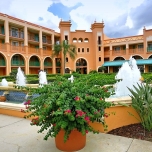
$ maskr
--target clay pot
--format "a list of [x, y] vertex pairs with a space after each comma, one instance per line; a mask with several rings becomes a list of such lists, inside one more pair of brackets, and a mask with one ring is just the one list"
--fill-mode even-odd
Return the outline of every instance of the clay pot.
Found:
[[5, 102], [6, 101], [6, 97], [4, 96], [0, 96], [0, 102]]
[[59, 150], [69, 152], [77, 151], [85, 147], [86, 143], [86, 135], [82, 135], [82, 133], [76, 130], [73, 130], [69, 136], [69, 138], [65, 143], [64, 140], [64, 130], [60, 130], [60, 131], [56, 137], [55, 140], [56, 146]]

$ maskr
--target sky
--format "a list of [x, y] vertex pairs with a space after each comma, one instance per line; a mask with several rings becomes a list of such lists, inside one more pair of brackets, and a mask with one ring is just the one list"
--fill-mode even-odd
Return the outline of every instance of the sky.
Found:
[[124, 37], [143, 34], [143, 27], [145, 26], [146, 29], [152, 29], [152, 0], [0, 0], [0, 12], [24, 20], [43, 26], [50, 28], [58, 32], [60, 31], [58, 27], [60, 20], [67, 21], [71, 20], [72, 25], [71, 28], [72, 31], [79, 30], [85, 30], [89, 32], [92, 23], [97, 22], [104, 22], [105, 27], [104, 28], [104, 32], [108, 37], [113, 38]]

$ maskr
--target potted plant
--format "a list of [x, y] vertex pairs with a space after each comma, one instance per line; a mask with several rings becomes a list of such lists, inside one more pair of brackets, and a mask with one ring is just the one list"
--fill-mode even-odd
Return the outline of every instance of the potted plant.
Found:
[[[105, 102], [105, 98], [109, 97], [111, 93], [106, 89], [108, 88], [101, 87], [103, 82], [102, 79], [100, 85], [99, 83], [93, 75], [89, 74], [91, 75], [86, 75], [78, 78], [74, 78], [73, 83], [68, 79], [61, 76], [57, 76], [55, 81], [48, 85], [43, 86], [45, 87], [34, 89], [30, 89], [29, 93], [27, 94], [31, 94], [32, 97], [25, 102], [26, 110], [22, 110], [22, 112], [29, 113], [24, 117], [27, 118], [34, 117], [31, 122], [31, 125], [41, 126], [41, 129], [37, 132], [41, 133], [45, 130], [48, 130], [44, 138], [46, 141], [50, 137], [56, 137], [56, 145], [58, 149], [65, 151], [73, 151], [78, 150], [84, 147], [86, 142], [86, 136], [85, 138], [86, 133], [90, 132], [97, 133], [89, 124], [89, 122], [93, 122], [97, 121], [102, 123], [106, 127], [103, 117], [105, 113], [103, 109], [110, 107], [112, 103]], [[61, 144], [57, 143], [59, 138], [61, 140]], [[80, 145], [76, 145], [81, 141]], [[38, 97], [32, 95], [36, 94]], [[74, 133], [74, 138], [72, 137]], [[70, 143], [70, 146], [67, 144]]]

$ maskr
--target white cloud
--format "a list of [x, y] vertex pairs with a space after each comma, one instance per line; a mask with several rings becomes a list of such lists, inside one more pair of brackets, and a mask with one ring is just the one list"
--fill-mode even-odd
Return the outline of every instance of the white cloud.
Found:
[[133, 23], [130, 17], [129, 15], [127, 18], [126, 24], [124, 24], [130, 28], [134, 27], [133, 26]]

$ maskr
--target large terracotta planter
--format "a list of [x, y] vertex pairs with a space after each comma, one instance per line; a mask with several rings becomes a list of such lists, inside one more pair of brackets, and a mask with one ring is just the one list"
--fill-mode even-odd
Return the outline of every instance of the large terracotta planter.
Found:
[[69, 138], [65, 143], [64, 140], [64, 130], [61, 130], [58, 134], [55, 139], [56, 146], [59, 150], [68, 152], [77, 151], [85, 147], [86, 143], [86, 135], [81, 135], [83, 134], [76, 130], [73, 130], [69, 136]]
[[6, 97], [4, 96], [0, 96], [0, 102], [5, 102], [6, 101]]

